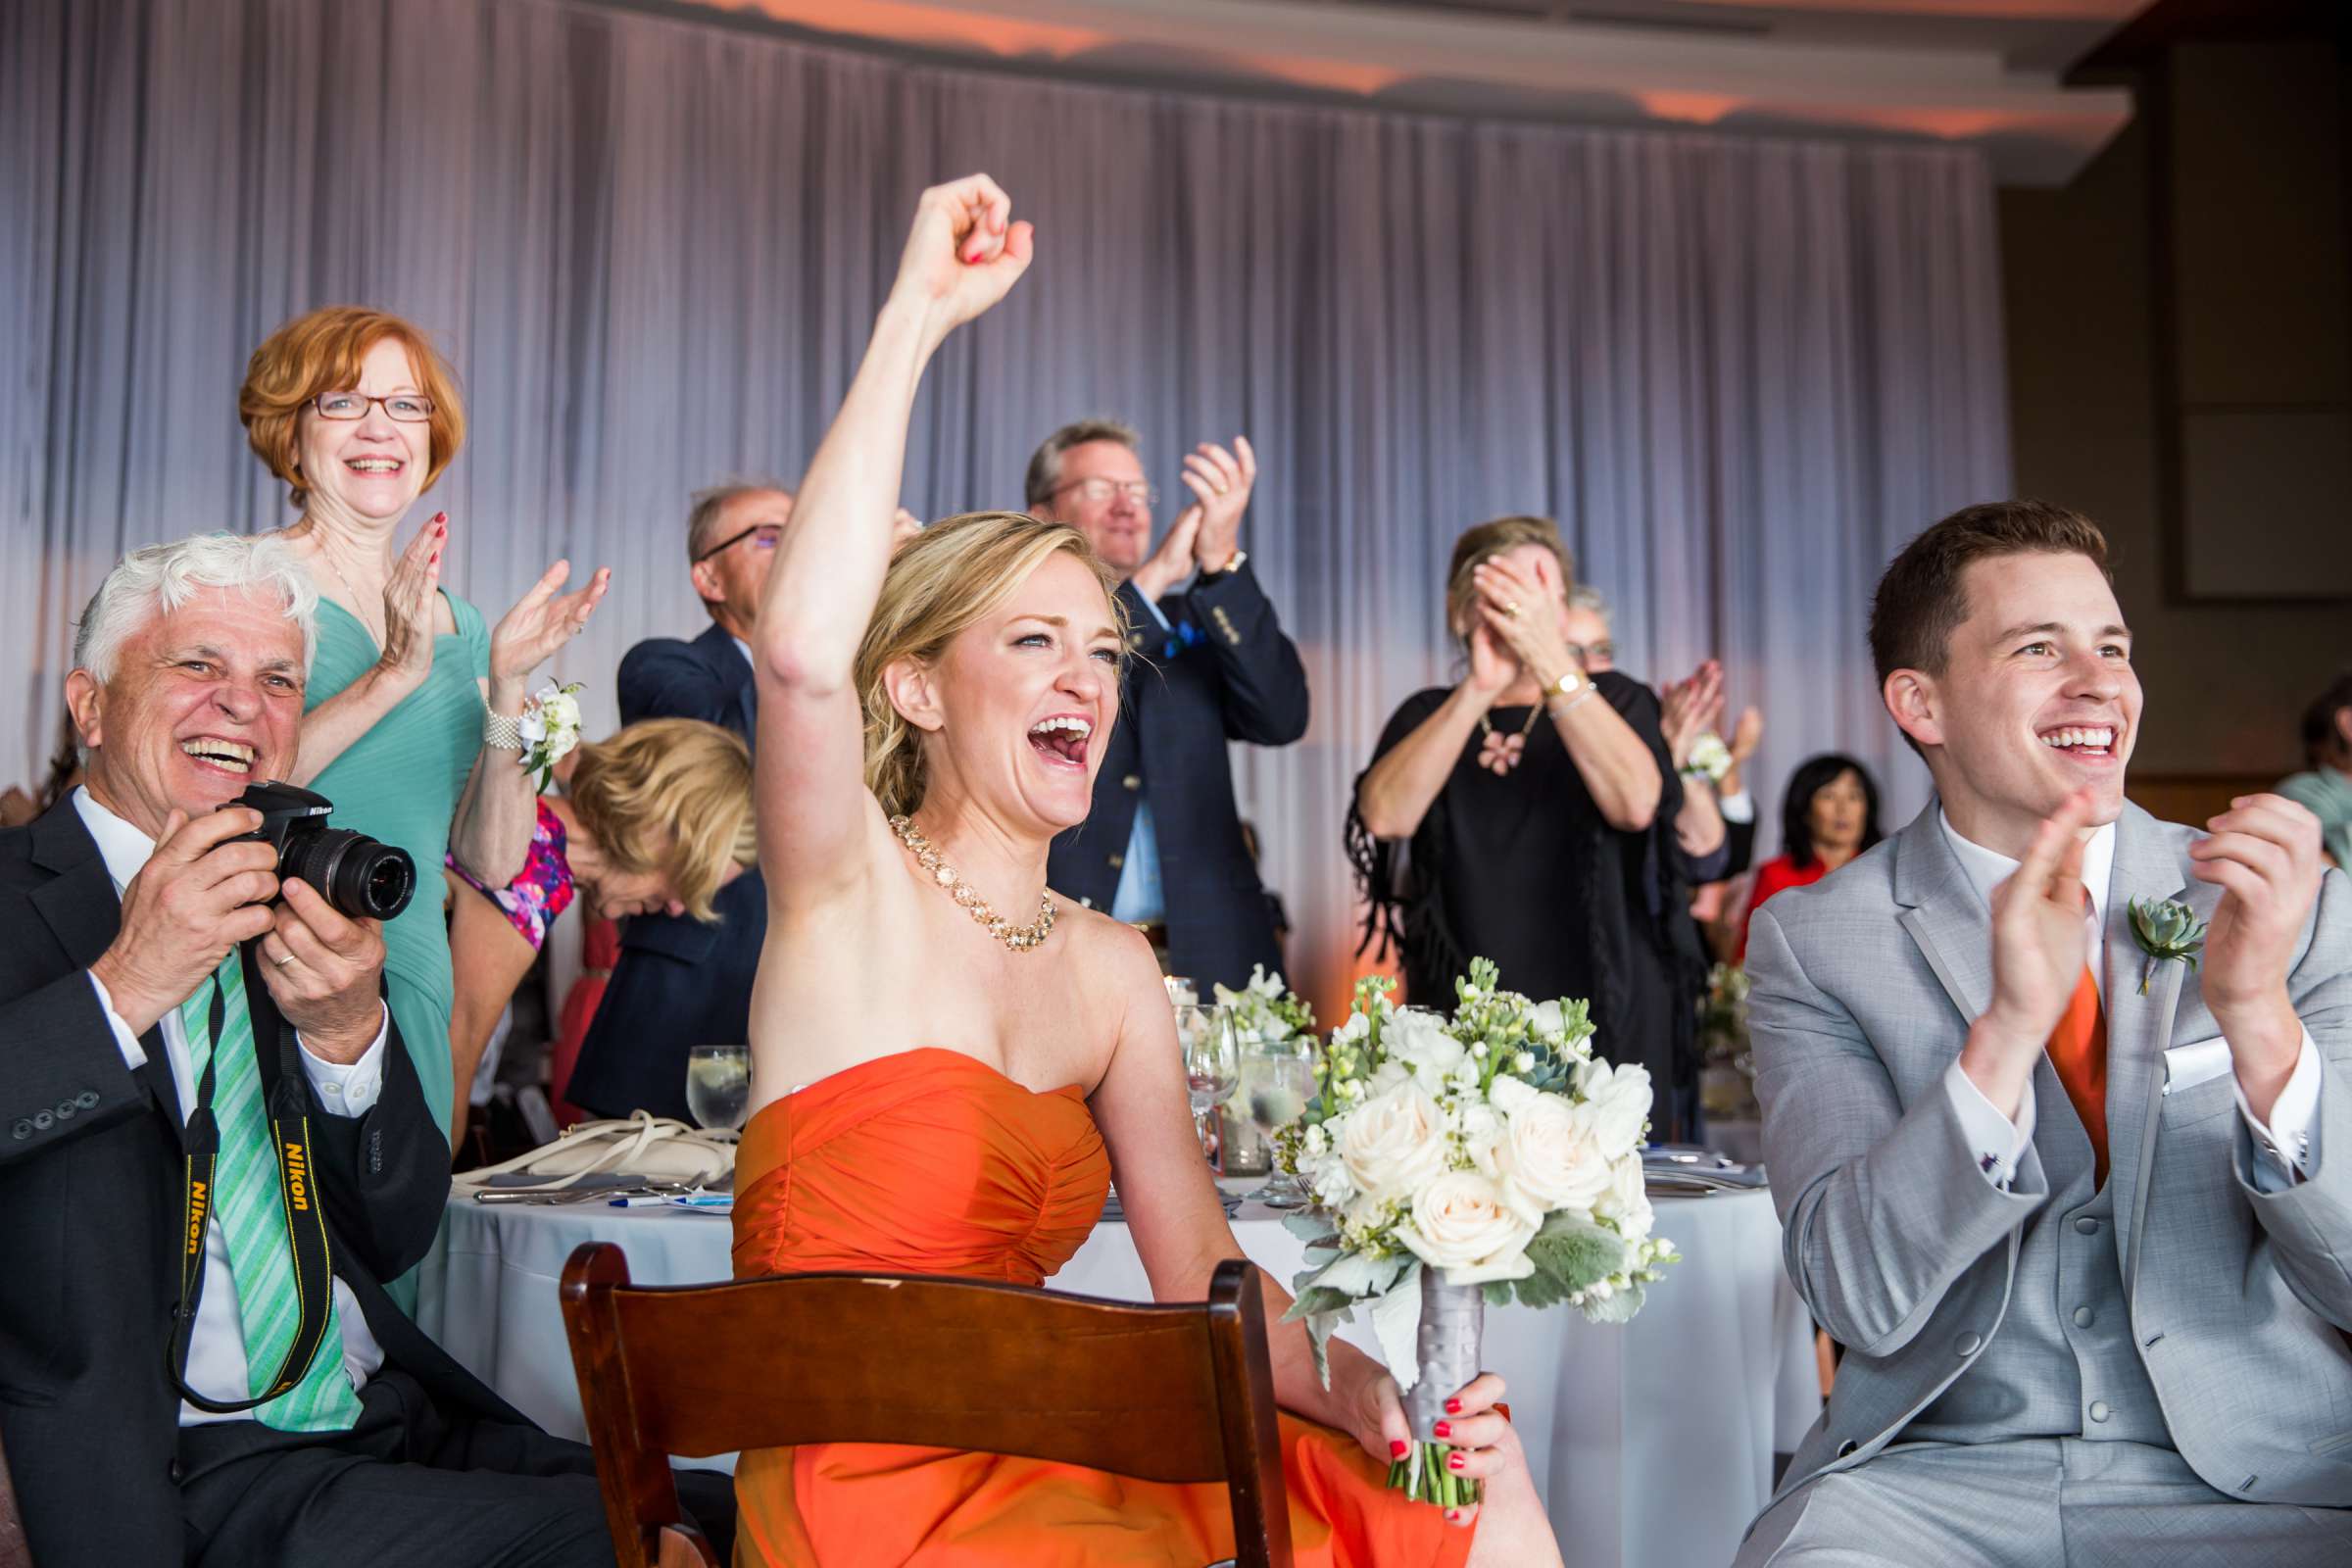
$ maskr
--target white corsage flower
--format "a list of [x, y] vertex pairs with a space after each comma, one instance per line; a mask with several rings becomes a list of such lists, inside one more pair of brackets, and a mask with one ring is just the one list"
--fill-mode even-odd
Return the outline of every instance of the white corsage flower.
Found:
[[518, 718], [519, 733], [524, 745], [521, 765], [536, 777], [536, 788], [543, 793], [551, 786], [555, 766], [579, 744], [583, 719], [575, 696], [583, 687], [577, 682], [559, 685], [552, 681], [527, 698]]

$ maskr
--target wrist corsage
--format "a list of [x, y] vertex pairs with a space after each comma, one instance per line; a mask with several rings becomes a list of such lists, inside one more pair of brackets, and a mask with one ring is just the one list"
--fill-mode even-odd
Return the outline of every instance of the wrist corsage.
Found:
[[1732, 769], [1734, 761], [1730, 749], [1723, 739], [1712, 730], [1700, 734], [1692, 744], [1690, 757], [1680, 770], [1684, 775], [1706, 778], [1710, 783], [1719, 783]]
[[527, 698], [517, 721], [523, 746], [522, 767], [535, 776], [537, 790], [543, 793], [551, 786], [555, 766], [578, 745], [581, 732], [581, 715], [576, 697], [583, 683], [573, 682], [560, 685], [552, 681]]

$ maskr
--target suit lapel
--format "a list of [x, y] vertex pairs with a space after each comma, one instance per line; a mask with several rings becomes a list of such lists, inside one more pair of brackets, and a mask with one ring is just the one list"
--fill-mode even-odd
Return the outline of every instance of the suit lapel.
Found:
[[[29, 899], [75, 969], [87, 969], [101, 957], [121, 928], [121, 905], [105, 863], [69, 795], [33, 825], [32, 862], [55, 875], [31, 892]], [[160, 1025], [149, 1028], [140, 1040], [147, 1060], [136, 1070], [179, 1137], [184, 1116]]]
[[2139, 993], [2144, 957], [2132, 932], [2129, 909], [2132, 901], [2180, 898], [2186, 885], [2180, 862], [2154, 817], [2128, 804], [2116, 826], [2115, 858], [2104, 915], [2102, 981], [2108, 1027], [2107, 1108], [2114, 1207], [2127, 1282], [2134, 1279], [2135, 1246], [2141, 1232], [2148, 1165], [2153, 1156], [2166, 1073], [2163, 1054], [2169, 1046], [2185, 964], [2170, 963], [2157, 966], [2144, 996]]
[[1991, 990], [1989, 915], [1944, 839], [1939, 820], [1940, 807], [1934, 802], [1900, 833], [1896, 844], [1895, 898], [1903, 912], [1900, 918], [1966, 1026], [1988, 1009]]
[[707, 664], [732, 693], [737, 733], [751, 745], [756, 745], [757, 698], [755, 671], [725, 627], [714, 624], [694, 641]]

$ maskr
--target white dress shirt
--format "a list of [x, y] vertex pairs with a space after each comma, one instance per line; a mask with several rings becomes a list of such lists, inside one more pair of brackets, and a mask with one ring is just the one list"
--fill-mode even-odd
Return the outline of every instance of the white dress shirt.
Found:
[[[2295, 1069], [2274, 1104], [2269, 1126], [2254, 1115], [2232, 1072], [2232, 1088], [2236, 1103], [2264, 1156], [2254, 1162], [2256, 1185], [2266, 1191], [2283, 1191], [2308, 1172], [2309, 1130], [2316, 1116], [2321, 1075], [2317, 1048], [2306, 1029]], [[1945, 1077], [1947, 1091], [1985, 1178], [2006, 1192], [2035, 1128], [2035, 1096], [2029, 1078], [2014, 1122], [1995, 1107], [1955, 1060]], [[2116, 829], [2112, 822], [2095, 830], [2084, 845], [2082, 875], [2088, 897], [2084, 908], [2085, 956], [2103, 999], [2105, 910], [2112, 871]], [[2018, 869], [2019, 862], [1964, 838], [1939, 809], [1938, 823], [1960, 865], [1988, 911], [1994, 889]]]
[[[251, 1398], [249, 1369], [225, 1237], [216, 1206], [207, 1228], [205, 1271], [201, 1299], [184, 1374], [187, 1386], [218, 1401]], [[374, 1104], [381, 1091], [388, 1028], [382, 1028], [359, 1061], [346, 1065], [326, 1061], [304, 1050], [301, 1064], [329, 1114], [359, 1116]], [[146, 835], [94, 800], [83, 787], [73, 796], [74, 806], [97, 844], [119, 896], [145, 865], [155, 847]], [[380, 1366], [384, 1358], [350, 1289], [338, 1278], [333, 1290], [347, 1371], [356, 1390]], [[175, 1006], [158, 1021], [183, 1115], [195, 1102], [196, 1083], [184, 1030]], [[89, 977], [126, 1064], [135, 1071], [149, 1060], [144, 1048], [115, 1007], [103, 982], [92, 972]], [[182, 1400], [180, 1425], [251, 1419], [252, 1413], [222, 1414], [205, 1411]]]

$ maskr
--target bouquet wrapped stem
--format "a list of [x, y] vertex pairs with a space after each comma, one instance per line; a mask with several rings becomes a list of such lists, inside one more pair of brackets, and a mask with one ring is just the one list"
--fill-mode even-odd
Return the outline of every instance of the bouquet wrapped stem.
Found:
[[1416, 1499], [1451, 1509], [1479, 1502], [1481, 1484], [1446, 1468], [1453, 1446], [1434, 1439], [1434, 1424], [1446, 1417], [1446, 1401], [1479, 1375], [1485, 1299], [1483, 1286], [1447, 1284], [1441, 1269], [1425, 1268], [1419, 1272], [1421, 1307], [1416, 1339], [1417, 1377], [1403, 1403], [1414, 1442], [1406, 1455], [1392, 1465], [1388, 1484]]

